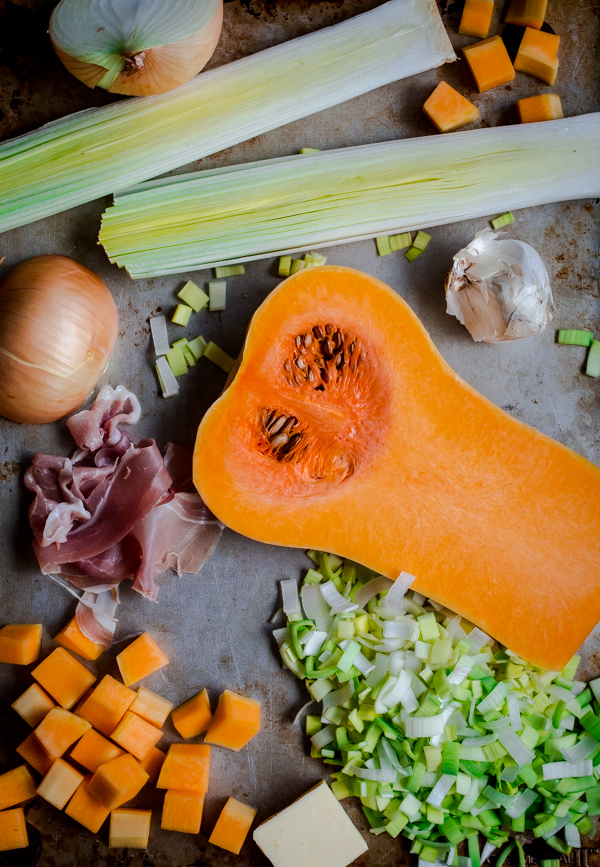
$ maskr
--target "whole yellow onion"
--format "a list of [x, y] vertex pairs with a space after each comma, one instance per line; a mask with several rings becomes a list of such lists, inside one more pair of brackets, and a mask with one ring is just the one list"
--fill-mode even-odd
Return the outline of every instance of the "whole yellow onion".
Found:
[[0, 284], [0, 415], [22, 423], [33, 424], [55, 421], [78, 407], [92, 391], [106, 368], [118, 332], [118, 314], [110, 291], [94, 272], [70, 258], [56, 255], [44, 255], [29, 259], [14, 268]]
[[189, 80], [201, 70], [213, 54], [221, 33], [224, 0], [108, 0], [60, 0], [50, 18], [49, 33], [57, 55], [71, 73], [89, 87], [98, 86], [113, 93], [132, 95], [149, 95], [165, 92]]

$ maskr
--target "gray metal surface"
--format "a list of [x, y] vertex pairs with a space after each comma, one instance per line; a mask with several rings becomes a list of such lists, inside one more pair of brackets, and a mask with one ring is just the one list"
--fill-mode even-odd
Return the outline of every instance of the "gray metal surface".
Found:
[[[39, 865], [131, 865], [135, 867], [183, 867], [187, 865], [265, 865], [266, 859], [248, 842], [238, 858], [207, 844], [207, 835], [229, 794], [256, 806], [262, 820], [326, 775], [320, 763], [309, 758], [306, 741], [292, 717], [306, 699], [294, 676], [280, 669], [267, 622], [276, 605], [276, 581], [297, 576], [307, 563], [302, 552], [260, 545], [226, 531], [213, 558], [197, 576], [163, 575], [158, 605], [125, 590], [116, 643], [147, 628], [171, 657], [171, 665], [148, 680], [148, 686], [177, 703], [206, 685], [214, 700], [225, 686], [263, 701], [264, 729], [240, 754], [214, 748], [201, 837], [160, 831], [160, 794], [142, 791], [136, 804], [154, 807], [152, 838], [147, 852], [108, 850], [106, 828], [95, 837], [40, 800], [27, 807], [28, 822], [40, 832], [43, 849]], [[538, 337], [495, 347], [473, 343], [465, 330], [445, 313], [443, 279], [455, 252], [486, 224], [484, 219], [433, 230], [428, 252], [410, 265], [400, 253], [378, 259], [372, 241], [330, 249], [328, 262], [360, 268], [393, 285], [419, 315], [443, 355], [458, 373], [496, 404], [600, 464], [600, 384], [582, 375], [583, 349], [555, 345], [555, 327], [600, 328], [600, 207], [597, 200], [553, 205], [518, 212], [508, 234], [534, 244], [547, 264], [556, 300], [554, 326]], [[180, 395], [167, 401], [158, 396], [149, 345], [148, 315], [172, 309], [175, 291], [189, 276], [202, 285], [210, 275], [204, 272], [135, 283], [109, 263], [95, 242], [105, 199], [0, 236], [0, 277], [25, 257], [52, 252], [70, 255], [97, 271], [114, 293], [122, 326], [105, 382], [125, 384], [139, 395], [144, 413], [136, 433], [192, 447], [199, 418], [222, 389], [226, 375], [204, 360], [183, 379]], [[517, 122], [516, 99], [549, 90], [540, 81], [519, 73], [513, 83], [477, 96], [463, 59], [456, 64], [380, 90], [268, 134], [193, 165], [195, 169], [297, 152], [303, 146], [326, 148], [433, 133], [420, 107], [441, 77], [457, 87], [481, 108], [480, 126]], [[26, 428], [0, 418], [0, 622], [44, 622], [44, 649], [73, 612], [73, 600], [40, 574], [31, 551], [23, 473], [35, 450], [66, 454], [73, 448], [64, 423]], [[113, 99], [79, 84], [63, 70], [49, 46], [45, 32], [52, 3], [39, 0], [0, 0], [0, 138], [18, 134], [70, 111]], [[349, 16], [377, 4], [374, 0], [335, 2], [236, 0], [226, 4], [223, 37], [211, 64], [222, 63]], [[566, 116], [600, 110], [599, 88], [600, 8], [589, 0], [550, 0], [547, 19], [561, 38], [559, 75], [553, 91], [560, 94]], [[182, 334], [202, 333], [236, 356], [252, 312], [278, 282], [274, 260], [250, 263], [244, 276], [229, 279], [227, 311], [199, 314]], [[4, 666], [0, 672], [0, 770], [15, 765], [14, 749], [29, 731], [8, 706], [30, 682], [25, 670]], [[345, 805], [369, 841], [370, 851], [355, 863], [364, 867], [409, 862], [406, 843], [369, 835], [355, 803]], [[444, 20], [456, 48], [473, 41], [456, 35], [458, 7], [443, 5]], [[593, 638], [586, 646], [583, 674], [598, 676], [600, 664]], [[113, 653], [90, 665], [97, 673], [116, 672]], [[168, 726], [161, 748], [171, 740], [175, 732]]]

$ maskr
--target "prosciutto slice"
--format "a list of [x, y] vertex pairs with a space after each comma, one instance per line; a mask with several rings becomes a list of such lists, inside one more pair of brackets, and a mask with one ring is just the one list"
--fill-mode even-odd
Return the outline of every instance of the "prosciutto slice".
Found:
[[109, 646], [114, 632], [118, 585], [125, 579], [132, 580], [134, 589], [155, 602], [159, 589], [153, 578], [170, 567], [176, 571], [197, 573], [216, 547], [223, 528], [192, 489], [192, 453], [169, 442], [163, 457], [153, 439], [142, 439], [136, 444], [130, 434], [119, 429], [121, 424], [134, 424], [141, 417], [138, 398], [122, 386], [102, 388], [91, 409], [81, 411], [67, 422], [78, 448], [70, 458], [37, 453], [25, 475], [25, 485], [36, 495], [28, 511], [34, 538], [32, 545], [43, 574], [60, 577], [83, 592], [77, 611], [78, 625], [90, 639]]

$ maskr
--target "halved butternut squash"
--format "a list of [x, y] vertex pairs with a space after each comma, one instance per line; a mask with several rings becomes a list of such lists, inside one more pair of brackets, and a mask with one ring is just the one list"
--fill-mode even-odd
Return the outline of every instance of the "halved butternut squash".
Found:
[[282, 283], [259, 308], [251, 322], [237, 373], [226, 391], [207, 412], [199, 428], [194, 455], [194, 481], [207, 506], [228, 526], [251, 538], [272, 544], [326, 550], [366, 565], [394, 579], [404, 570], [417, 576], [413, 587], [462, 615], [535, 664], [560, 671], [600, 618], [600, 470], [582, 457], [500, 410], [457, 376], [441, 357], [418, 319], [403, 300], [386, 284], [352, 269], [326, 266], [302, 271]]

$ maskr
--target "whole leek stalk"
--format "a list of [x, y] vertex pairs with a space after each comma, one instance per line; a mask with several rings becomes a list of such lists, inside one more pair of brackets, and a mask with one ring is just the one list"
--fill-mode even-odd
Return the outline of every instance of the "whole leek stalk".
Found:
[[124, 188], [389, 83], [455, 59], [434, 0], [390, 0], [382, 6], [341, 23], [266, 50], [205, 73], [165, 94], [124, 100], [105, 107], [86, 110], [45, 125], [38, 130], [0, 144], [0, 231], [16, 227]]
[[281, 158], [174, 177], [143, 184], [118, 196], [104, 215], [99, 238], [110, 258], [138, 278], [174, 273], [277, 255], [447, 223], [545, 203], [600, 196], [600, 112], [567, 119], [445, 134]]

